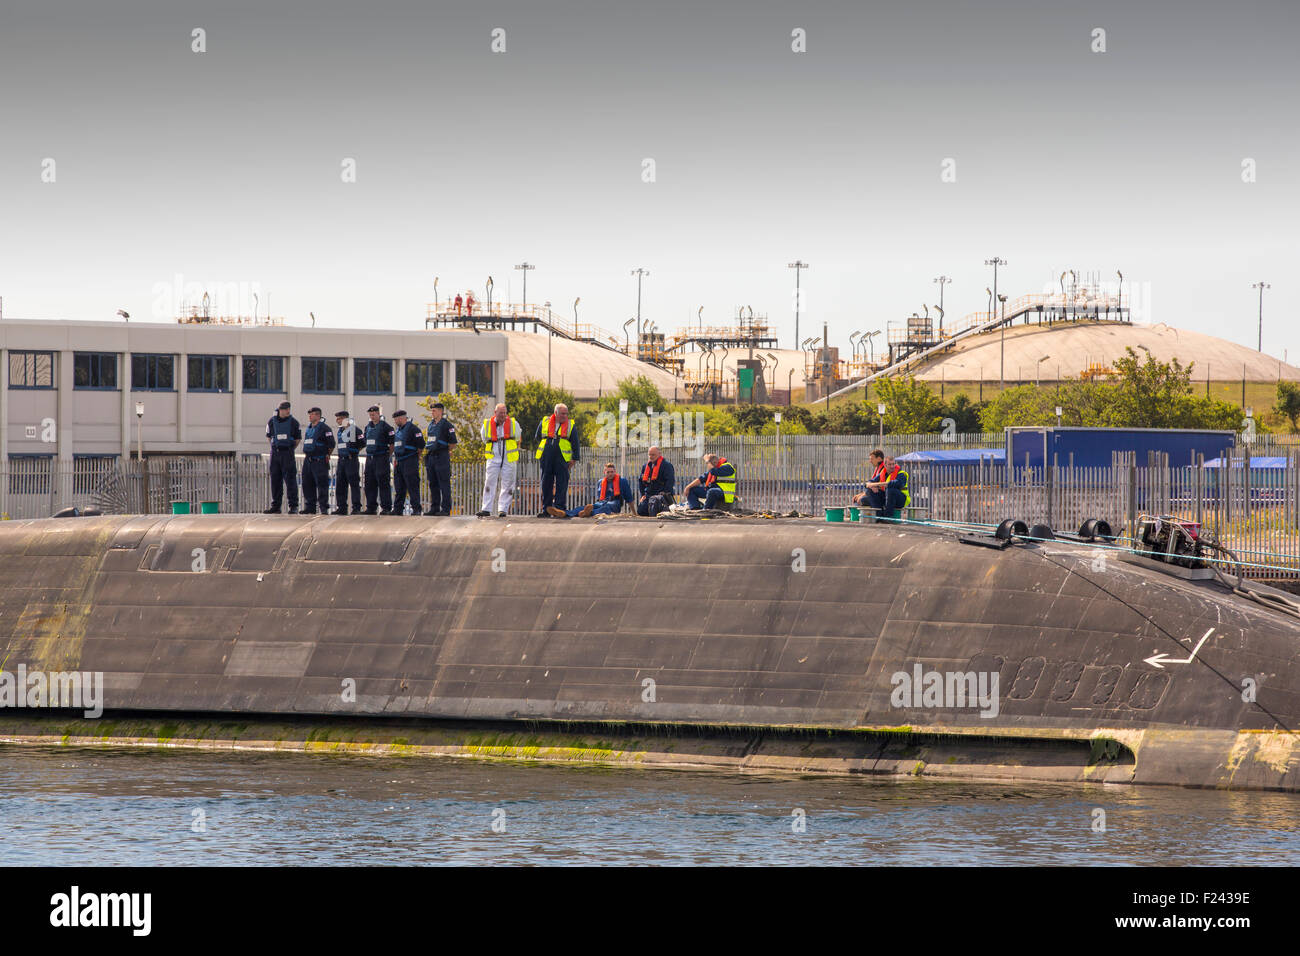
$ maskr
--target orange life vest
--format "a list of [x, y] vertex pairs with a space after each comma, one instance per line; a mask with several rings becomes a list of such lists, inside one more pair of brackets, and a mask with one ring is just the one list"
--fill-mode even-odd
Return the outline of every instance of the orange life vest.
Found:
[[[600, 489], [600, 500], [605, 501], [621, 496], [620, 476], [616, 475], [611, 478], [602, 478]], [[607, 495], [607, 485], [608, 484], [610, 493]]]
[[660, 467], [665, 459], [661, 455], [653, 464], [647, 462], [642, 472], [641, 481], [649, 483], [657, 481], [659, 475]]

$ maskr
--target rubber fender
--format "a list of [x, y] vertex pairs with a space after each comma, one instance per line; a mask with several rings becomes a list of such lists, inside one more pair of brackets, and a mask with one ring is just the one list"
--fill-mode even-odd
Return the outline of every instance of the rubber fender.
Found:
[[1095, 524], [1095, 535], [1105, 540], [1111, 541], [1115, 540], [1116, 536], [1113, 532], [1109, 523], [1102, 519], [1096, 519]]
[[1097, 519], [1086, 519], [1081, 525], [1078, 531], [1078, 536], [1081, 538], [1091, 539], [1095, 538], [1097, 533], [1096, 529], [1097, 523]]
[[1017, 519], [1005, 519], [1000, 523], [995, 532], [994, 537], [999, 539], [1006, 540], [1010, 539], [1013, 535], [1024, 535], [1028, 534], [1028, 527], [1025, 522]]
[[1029, 537], [1040, 540], [1055, 540], [1055, 535], [1051, 527], [1046, 524], [1035, 524], [1029, 531]]
[[72, 507], [68, 507], [54, 513], [51, 517], [60, 518], [78, 517], [80, 514], [78, 507], [73, 506]]

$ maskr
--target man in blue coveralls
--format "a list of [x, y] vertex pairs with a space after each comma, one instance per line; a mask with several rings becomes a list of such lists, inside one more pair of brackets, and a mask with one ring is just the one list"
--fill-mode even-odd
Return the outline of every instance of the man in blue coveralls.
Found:
[[734, 506], [737, 481], [737, 473], [735, 467], [728, 460], [710, 452], [703, 457], [709, 471], [692, 481], [685, 490], [689, 508], [696, 511], [702, 508], [729, 510]]
[[586, 518], [598, 515], [619, 513], [625, 505], [631, 506], [632, 500], [631, 486], [626, 478], [619, 476], [615, 465], [611, 462], [607, 462], [604, 467], [604, 475], [600, 482], [598, 499], [593, 503], [566, 511], [561, 511], [553, 507], [547, 510], [554, 517], [577, 517]]
[[567, 404], [556, 404], [552, 415], [541, 420], [537, 427], [535, 439], [539, 442], [535, 456], [540, 461], [542, 510], [537, 516], [544, 518], [552, 515], [552, 509], [564, 513], [567, 505], [567, 491], [570, 469], [579, 459], [579, 443], [574, 432]]

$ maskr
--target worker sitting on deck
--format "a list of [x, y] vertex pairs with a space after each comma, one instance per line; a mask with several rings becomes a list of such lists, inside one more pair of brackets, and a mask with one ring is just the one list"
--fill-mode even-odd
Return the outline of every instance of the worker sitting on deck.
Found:
[[737, 473], [734, 465], [718, 455], [710, 453], [703, 456], [709, 468], [708, 472], [692, 481], [685, 489], [689, 509], [698, 510], [702, 508], [728, 510], [734, 505], [737, 480]]
[[852, 498], [852, 503], [867, 508], [879, 509], [885, 505], [882, 481], [884, 477], [883, 470], [883, 464], [885, 457], [883, 450], [876, 448], [869, 453], [868, 463], [871, 469], [871, 476], [865, 486], [864, 492]]
[[639, 495], [636, 506], [637, 514], [644, 516], [653, 516], [669, 509], [674, 500], [675, 476], [672, 464], [665, 459], [656, 445], [648, 448], [648, 458], [639, 480]]
[[887, 477], [882, 483], [885, 495], [884, 505], [877, 512], [878, 520], [883, 518], [899, 520], [905, 517], [904, 513], [910, 504], [909, 475], [898, 463], [894, 457], [889, 456], [884, 459], [884, 471]]
[[607, 462], [604, 467], [604, 476], [600, 483], [598, 500], [583, 507], [571, 509], [562, 513], [569, 517], [577, 517], [586, 518], [604, 514], [615, 514], [620, 512], [625, 504], [631, 504], [632, 500], [631, 486], [626, 478], [619, 476], [615, 465], [611, 462]]

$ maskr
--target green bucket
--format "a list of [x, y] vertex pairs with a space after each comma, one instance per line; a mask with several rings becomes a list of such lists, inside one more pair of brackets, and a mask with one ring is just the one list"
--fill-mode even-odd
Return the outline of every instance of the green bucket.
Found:
[[849, 520], [853, 522], [858, 522], [860, 519], [860, 508], [853, 506], [851, 506], [847, 509], [849, 514]]
[[200, 503], [200, 514], [215, 514], [219, 513], [219, 502], [213, 501], [205, 501]]
[[826, 521], [832, 523], [842, 523], [844, 520], [844, 513], [845, 509], [841, 507], [831, 508], [829, 507], [825, 509]]
[[175, 515], [186, 515], [191, 513], [191, 504], [187, 501], [171, 501], [172, 513]]

